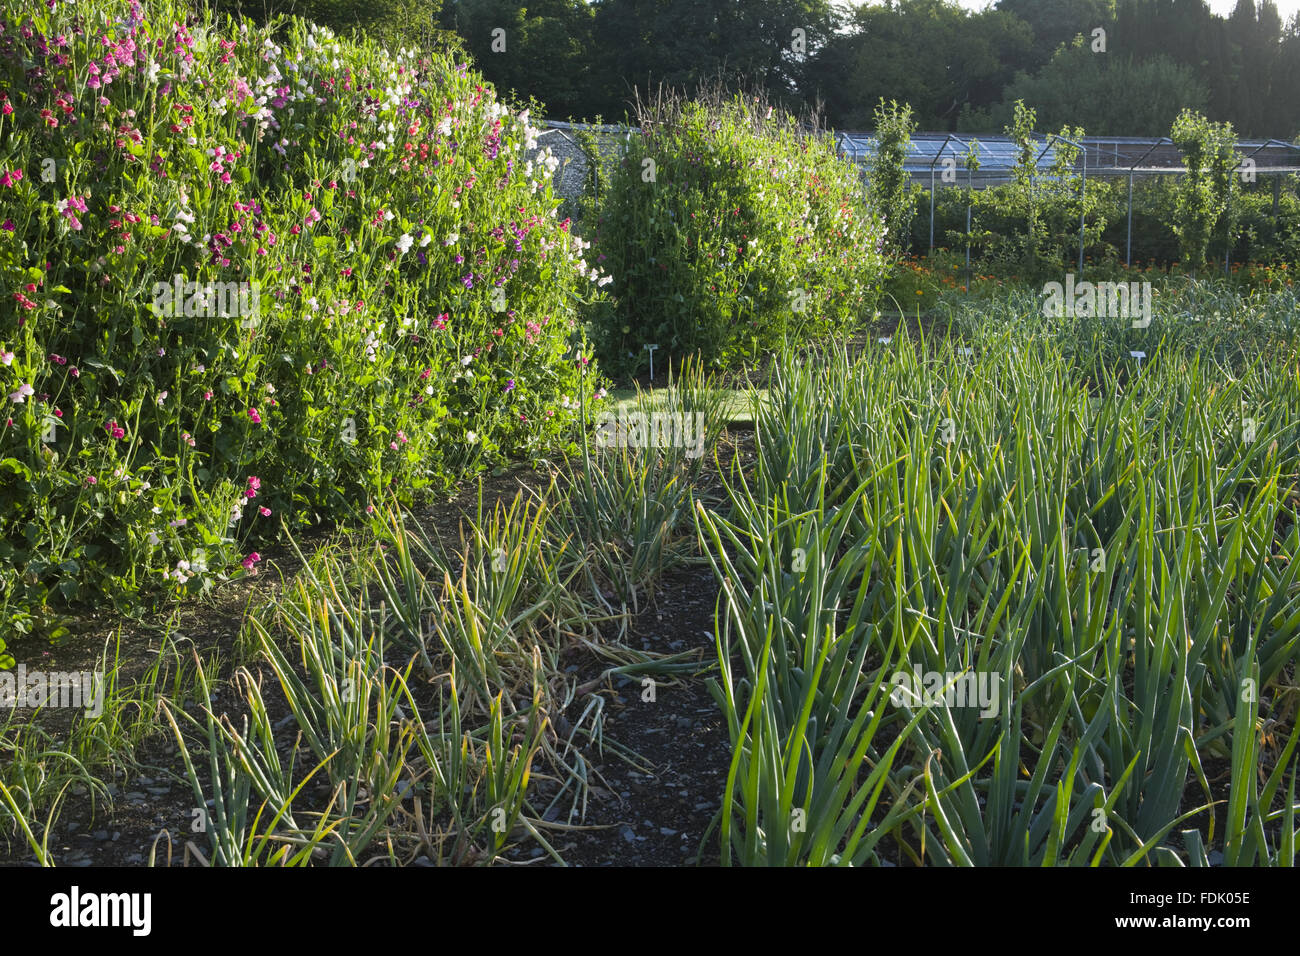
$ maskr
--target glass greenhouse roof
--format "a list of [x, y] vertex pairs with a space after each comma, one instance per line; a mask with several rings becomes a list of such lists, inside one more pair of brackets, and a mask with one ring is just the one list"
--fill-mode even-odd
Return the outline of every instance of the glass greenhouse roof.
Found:
[[[965, 184], [968, 176], [965, 163], [969, 151], [973, 151], [980, 166], [973, 174], [974, 184], [985, 184], [1008, 179], [1016, 163], [1017, 151], [1015, 143], [1007, 136], [925, 132], [913, 134], [905, 167], [914, 179], [928, 181], [932, 172], [938, 181], [946, 170], [956, 170], [958, 183]], [[1167, 137], [1105, 137], [1089, 136], [1080, 141], [1088, 175], [1113, 176], [1133, 174], [1144, 175], [1185, 172], [1179, 151]], [[1282, 140], [1238, 140], [1236, 149], [1252, 163], [1256, 173], [1292, 173], [1300, 171], [1300, 146]], [[866, 163], [875, 152], [875, 136], [869, 132], [842, 131], [834, 134], [840, 154], [860, 163]], [[1050, 168], [1056, 157], [1054, 138], [1035, 136], [1037, 165], [1041, 169]], [[1076, 159], [1075, 169], [1082, 164]]]

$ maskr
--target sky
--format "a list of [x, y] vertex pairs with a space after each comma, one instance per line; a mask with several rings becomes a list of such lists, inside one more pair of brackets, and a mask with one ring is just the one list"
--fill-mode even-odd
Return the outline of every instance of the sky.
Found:
[[[1300, 9], [1300, 0], [1275, 0], [1280, 15], [1284, 23], [1290, 20]], [[1236, 4], [1236, 0], [1208, 0], [1209, 6], [1215, 13], [1226, 17], [1232, 10]], [[960, 6], [973, 10], [978, 10], [992, 4], [995, 0], [957, 0]]]

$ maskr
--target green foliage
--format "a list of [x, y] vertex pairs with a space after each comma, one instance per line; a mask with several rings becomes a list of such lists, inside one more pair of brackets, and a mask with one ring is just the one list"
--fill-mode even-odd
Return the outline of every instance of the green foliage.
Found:
[[894, 256], [904, 255], [908, 249], [917, 200], [924, 187], [913, 183], [904, 165], [909, 152], [911, 134], [917, 129], [910, 106], [891, 101], [887, 104], [882, 99], [876, 110], [875, 119], [877, 146], [871, 162], [868, 180], [871, 198], [886, 227], [886, 246]]
[[589, 54], [592, 48], [593, 8], [582, 0], [532, 0], [526, 4], [511, 0], [450, 0], [441, 4], [440, 25], [464, 38], [465, 45], [477, 67], [497, 90], [520, 99], [533, 98], [543, 103], [549, 115], [559, 118], [581, 117], [589, 100], [593, 62]]
[[[720, 671], [714, 692], [727, 721], [733, 756], [719, 819], [721, 862], [754, 865], [1107, 865], [1204, 864], [1207, 847], [1221, 850], [1226, 864], [1292, 865], [1295, 838], [1293, 662], [1300, 646], [1295, 483], [1300, 473], [1300, 388], [1294, 327], [1267, 352], [1247, 348], [1230, 369], [1198, 350], [1203, 322], [1165, 310], [1143, 334], [1149, 357], [1140, 370], [1127, 354], [1098, 371], [1089, 344], [1101, 318], [1044, 332], [1042, 307], [1032, 300], [972, 305], [971, 352], [900, 336], [852, 361], [838, 348], [814, 364], [785, 355], [756, 419], [754, 469], [726, 477], [730, 513], [698, 512], [702, 538], [721, 587], [714, 626]], [[1208, 776], [1232, 760], [1227, 819], [1215, 818]], [[904, 692], [900, 674], [966, 681], [965, 692]], [[994, 691], [972, 699], [971, 677]]]
[[1082, 220], [1084, 246], [1096, 241], [1106, 224], [1095, 215], [1105, 186], [1090, 182], [1084, 190], [1081, 173], [1076, 169], [1080, 150], [1071, 142], [1082, 142], [1083, 129], [1065, 127], [1048, 141], [1053, 151], [1053, 162], [1046, 170], [1037, 163], [1046, 145], [1033, 135], [1035, 111], [1018, 101], [1013, 124], [1005, 130], [1017, 147], [1017, 160], [1012, 181], [1005, 188], [975, 192], [972, 200], [979, 214], [975, 240], [993, 262], [1015, 267], [1028, 280], [1058, 271], [1078, 246]]
[[1168, 127], [1182, 108], [1203, 109], [1208, 101], [1208, 90], [1191, 68], [1160, 55], [1141, 61], [1110, 52], [1093, 53], [1092, 42], [1081, 38], [1069, 47], [1062, 47], [1036, 76], [1021, 72], [1004, 90], [1002, 102], [986, 110], [965, 112], [958, 127], [965, 131], [983, 132], [994, 130], [1013, 122], [1015, 102], [1021, 100], [1035, 109], [1041, 123], [1049, 128], [1071, 123], [1088, 129], [1093, 135], [1142, 136]]
[[1185, 110], [1174, 122], [1170, 136], [1182, 154], [1187, 171], [1179, 180], [1175, 206], [1174, 230], [1181, 243], [1183, 263], [1195, 271], [1205, 266], [1212, 239], [1223, 236], [1225, 246], [1235, 239], [1237, 219], [1234, 203], [1240, 188], [1239, 173], [1241, 157], [1235, 150], [1235, 136], [1230, 123], [1213, 123], [1195, 111]]
[[807, 69], [808, 80], [802, 91], [806, 100], [824, 102], [829, 123], [839, 128], [860, 129], [870, 126], [873, 109], [881, 98], [896, 98], [911, 105], [923, 129], [951, 129], [965, 103], [989, 104], [1024, 65], [1032, 40], [1030, 28], [1018, 18], [991, 8], [976, 13], [944, 0], [900, 0], [890, 4], [860, 4], [853, 7], [849, 21], [827, 39]]
[[[190, 23], [183, 9], [161, 0], [142, 8], [116, 0], [34, 9], [0, 58], [10, 115], [0, 117], [0, 273], [10, 306], [0, 313], [0, 387], [7, 409], [0, 444], [0, 600], [13, 630], [28, 630], [46, 601], [97, 600], [105, 592], [124, 605], [146, 580], [189, 592], [204, 588], [285, 524], [345, 519], [390, 490], [408, 502], [509, 456], [528, 456], [572, 438], [581, 381], [574, 350], [580, 302], [591, 295], [590, 274], [550, 191], [549, 171], [526, 160], [522, 150], [536, 135], [525, 114], [512, 114], [478, 76], [444, 55], [391, 54], [374, 41], [347, 42], [297, 19], [245, 30], [231, 21]], [[220, 284], [242, 292], [205, 301], [197, 292]], [[61, 51], [41, 38], [68, 37]]]
[[759, 3], [716, 0], [605, 0], [596, 4], [592, 41], [586, 53], [593, 66], [594, 88], [583, 91], [589, 103], [588, 115], [598, 112], [618, 118], [633, 107], [636, 95], [644, 96], [662, 84], [695, 97], [718, 83], [762, 89], [771, 100], [792, 110], [809, 98], [809, 69], [834, 34], [836, 19], [829, 0], [765, 0]]
[[329, 28], [341, 35], [363, 35], [393, 49], [412, 43], [422, 49], [459, 50], [463, 44], [457, 33], [437, 27], [429, 0], [197, 0], [196, 6], [206, 6], [216, 13], [249, 18], [260, 25], [272, 23], [283, 17], [292, 15]]
[[660, 345], [657, 360], [677, 360], [698, 352], [710, 363], [722, 364], [762, 355], [782, 343], [841, 333], [873, 311], [883, 267], [881, 226], [863, 201], [856, 167], [837, 156], [830, 138], [810, 135], [793, 116], [768, 108], [762, 100], [714, 93], [696, 101], [666, 95], [640, 107], [639, 124], [601, 197], [601, 208], [592, 236], [598, 266], [613, 276], [614, 307], [598, 317], [594, 335], [602, 360], [620, 368], [641, 367], [647, 360], [646, 343]]
[[1101, 27], [1109, 33], [1115, 14], [1115, 0], [999, 0], [997, 7], [1000, 11], [1011, 14], [1028, 24], [1033, 34], [1032, 61], [1036, 67], [1047, 63], [1063, 44], [1069, 44], [1080, 36], [1091, 38], [1092, 30]]

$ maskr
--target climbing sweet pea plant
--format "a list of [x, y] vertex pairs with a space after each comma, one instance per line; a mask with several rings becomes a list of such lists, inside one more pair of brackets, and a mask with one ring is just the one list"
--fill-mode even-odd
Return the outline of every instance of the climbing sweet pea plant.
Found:
[[596, 323], [601, 358], [607, 365], [637, 368], [646, 363], [646, 343], [661, 346], [660, 359], [698, 352], [717, 366], [755, 358], [783, 344], [840, 333], [873, 316], [885, 268], [884, 225], [866, 204], [856, 166], [836, 155], [834, 142], [798, 120], [757, 100], [712, 92], [690, 101], [666, 95], [639, 108], [638, 126], [602, 186], [589, 230], [597, 263], [612, 276], [612, 301]]
[[599, 383], [578, 338], [583, 311], [598, 301], [600, 274], [586, 262], [549, 186], [555, 159], [538, 152], [528, 112], [513, 113], [468, 66], [436, 51], [388, 51], [369, 41], [349, 42], [295, 18], [266, 26], [200, 17], [173, 0], [46, 2], [0, 7], [0, 571], [1, 624], [21, 634], [50, 600], [131, 600], [145, 581], [198, 591], [225, 573], [256, 573], [261, 545], [281, 526], [347, 518], [382, 495], [411, 501], [508, 457], [529, 455], [572, 441], [580, 398], [591, 400]]

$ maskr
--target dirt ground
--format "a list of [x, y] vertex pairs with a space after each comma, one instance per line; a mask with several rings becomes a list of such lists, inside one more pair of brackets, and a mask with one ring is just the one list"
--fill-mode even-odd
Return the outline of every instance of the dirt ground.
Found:
[[[717, 654], [711, 633], [718, 586], [707, 563], [667, 571], [633, 622], [627, 644], [663, 654], [698, 650], [701, 673], [657, 680], [652, 701], [639, 678], [614, 678], [605, 685], [605, 737], [635, 755], [625, 760], [608, 748], [582, 753], [593, 779], [584, 818], [570, 822], [559, 809], [544, 820], [546, 838], [568, 865], [676, 865], [718, 861], [717, 837], [708, 831], [718, 809], [732, 751], [723, 719], [706, 686], [707, 673]], [[170, 728], [164, 724], [132, 756], [99, 775], [110, 798], [73, 789], [47, 841], [59, 867], [181, 865], [199, 861], [186, 847], [208, 853], [207, 837], [192, 831], [196, 801]], [[204, 660], [217, 653], [225, 677], [233, 661], [265, 672], [265, 688], [276, 685], [270, 669], [238, 659], [237, 641], [247, 608], [274, 600], [302, 565], [292, 548], [266, 550], [261, 574], [220, 585], [210, 596], [173, 607], [173, 640], [189, 639]], [[91, 613], [68, 623], [69, 635], [58, 645], [15, 647], [19, 661], [38, 659], [45, 670], [91, 670], [107, 642], [119, 643], [124, 679], [139, 677], [158, 655], [165, 615], [124, 620], [109, 613]], [[455, 541], [462, 518], [477, 513], [477, 484], [450, 501], [415, 511], [413, 518], [432, 536]], [[484, 507], [509, 502], [520, 489], [543, 486], [545, 477], [525, 468], [484, 478]], [[526, 840], [503, 857], [519, 864], [554, 865], [534, 841]], [[35, 865], [33, 854], [20, 838], [0, 846], [0, 865]], [[570, 667], [578, 684], [598, 679], [608, 664], [588, 654]], [[66, 737], [68, 710], [43, 712], [40, 724], [57, 742]], [[727, 461], [733, 448], [752, 461], [752, 432], [741, 431], [723, 440]], [[278, 693], [267, 696], [277, 727], [290, 727], [294, 718]], [[318, 532], [296, 538], [304, 555], [338, 537]], [[548, 803], [544, 785], [539, 785], [532, 802], [539, 807]], [[226, 712], [237, 721], [243, 713], [233, 700]], [[195, 701], [185, 701], [185, 710], [197, 717], [201, 712]], [[221, 712], [223, 688], [214, 695], [214, 710]], [[716, 481], [716, 473], [706, 473], [703, 486]]]

